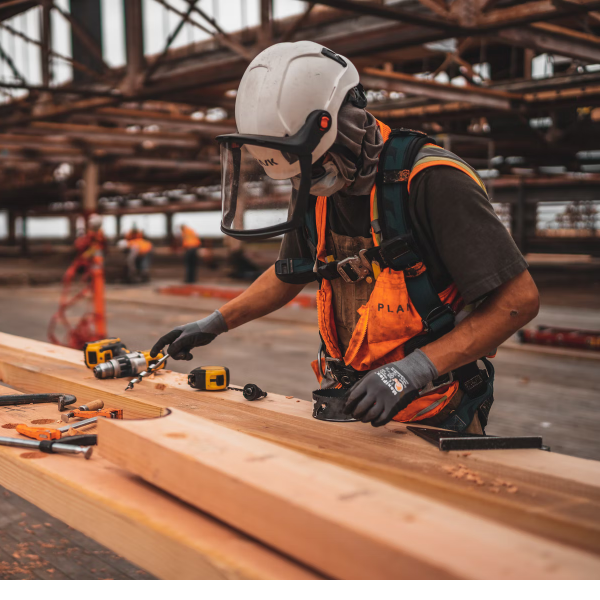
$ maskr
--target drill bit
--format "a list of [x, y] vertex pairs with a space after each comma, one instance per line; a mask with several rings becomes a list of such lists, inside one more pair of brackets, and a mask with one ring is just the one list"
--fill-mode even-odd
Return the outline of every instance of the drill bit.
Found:
[[153, 366], [142, 372], [136, 377], [130, 381], [125, 389], [127, 391], [133, 389], [135, 384], [140, 382], [145, 377], [151, 374], [155, 371], [166, 361], [169, 356], [170, 355], [166, 354], [161, 359], [156, 362]]

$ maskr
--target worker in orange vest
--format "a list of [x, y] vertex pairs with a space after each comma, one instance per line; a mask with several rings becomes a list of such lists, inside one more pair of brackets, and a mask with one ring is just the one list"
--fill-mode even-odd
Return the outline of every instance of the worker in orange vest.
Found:
[[318, 282], [317, 303], [320, 348], [313, 368], [322, 388], [314, 393], [316, 419], [333, 405], [329, 420], [358, 420], [380, 428], [392, 420], [481, 435], [487, 423], [493, 401], [494, 367], [489, 360], [495, 348], [535, 317], [539, 308], [539, 295], [523, 256], [494, 211], [484, 184], [474, 168], [422, 132], [408, 129], [392, 130], [366, 110], [368, 99], [352, 61], [314, 42], [277, 43], [258, 54], [248, 67], [237, 90], [235, 116], [238, 133], [218, 136], [222, 154], [222, 232], [236, 239], [258, 241], [283, 235], [278, 261], [241, 294], [204, 319], [178, 326], [161, 337], [150, 351], [153, 357], [167, 345], [171, 358], [191, 360], [191, 349], [211, 343], [217, 336], [276, 310], [292, 300], [309, 282]]
[[153, 244], [145, 238], [143, 232], [134, 228], [125, 236], [126, 244], [122, 245], [128, 249], [127, 265], [128, 275], [128, 279], [133, 282], [139, 279], [143, 282], [148, 282], [150, 278], [151, 257], [153, 248]]
[[198, 249], [201, 245], [201, 241], [193, 229], [182, 223], [181, 228], [182, 244], [184, 251], [185, 279], [185, 283], [195, 283], [196, 279], [196, 273], [198, 258]]

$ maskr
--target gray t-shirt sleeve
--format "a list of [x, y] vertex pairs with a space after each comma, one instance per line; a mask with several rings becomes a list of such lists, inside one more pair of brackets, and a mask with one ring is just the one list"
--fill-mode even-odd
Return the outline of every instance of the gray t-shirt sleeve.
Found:
[[434, 280], [454, 281], [465, 302], [469, 303], [486, 295], [527, 269], [527, 264], [508, 231], [498, 218], [486, 194], [477, 183], [464, 173], [452, 167], [439, 166], [425, 170], [416, 176], [411, 186], [410, 201], [410, 212], [419, 244]]

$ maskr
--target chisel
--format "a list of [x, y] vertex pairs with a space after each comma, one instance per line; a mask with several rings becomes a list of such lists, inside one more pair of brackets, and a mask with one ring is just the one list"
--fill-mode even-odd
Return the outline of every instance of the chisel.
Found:
[[41, 441], [27, 440], [9, 437], [0, 437], [0, 445], [24, 448], [32, 450], [38, 450], [47, 453], [57, 453], [66, 454], [83, 455], [85, 459], [89, 459], [92, 455], [93, 449], [90, 445], [90, 447], [71, 445], [64, 443], [58, 443], [54, 441], [44, 440]]

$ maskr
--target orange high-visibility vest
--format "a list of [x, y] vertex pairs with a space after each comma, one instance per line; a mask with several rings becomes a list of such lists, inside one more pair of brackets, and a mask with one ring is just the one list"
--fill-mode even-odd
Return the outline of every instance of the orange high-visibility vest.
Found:
[[[412, 274], [404, 271], [395, 271], [388, 268], [381, 271], [377, 277], [374, 288], [368, 301], [358, 310], [360, 318], [355, 328], [346, 352], [342, 355], [339, 347], [333, 308], [333, 289], [330, 281], [324, 278], [317, 293], [318, 320], [320, 332], [329, 356], [336, 359], [343, 359], [344, 363], [359, 371], [369, 371], [405, 357], [405, 344], [414, 337], [424, 333], [424, 325], [408, 294], [404, 279]], [[394, 418], [399, 421], [416, 421], [431, 417], [440, 412], [458, 391], [459, 383], [455, 381], [446, 386], [415, 400]], [[457, 168], [471, 177], [485, 189], [477, 174], [465, 163], [453, 154], [433, 144], [427, 144], [418, 155], [408, 180], [409, 189], [414, 176], [426, 168], [442, 165]], [[316, 221], [318, 238], [317, 260], [326, 263], [327, 197], [317, 197], [316, 210]], [[450, 305], [456, 313], [463, 309], [464, 303], [453, 283], [439, 294], [442, 303]], [[371, 222], [377, 218], [376, 185], [371, 192]], [[389, 127], [377, 121], [384, 141], [388, 139], [391, 131]], [[373, 232], [374, 244], [379, 245], [379, 237]], [[421, 274], [426, 267], [421, 264], [417, 273]], [[312, 368], [318, 373], [316, 360]]]
[[184, 249], [191, 249], [199, 247], [201, 244], [201, 242], [194, 230], [189, 227], [184, 225], [182, 229], [182, 244]]
[[153, 245], [150, 241], [140, 237], [128, 241], [129, 248], [136, 248], [139, 256], [143, 256], [149, 253], [152, 249]]

